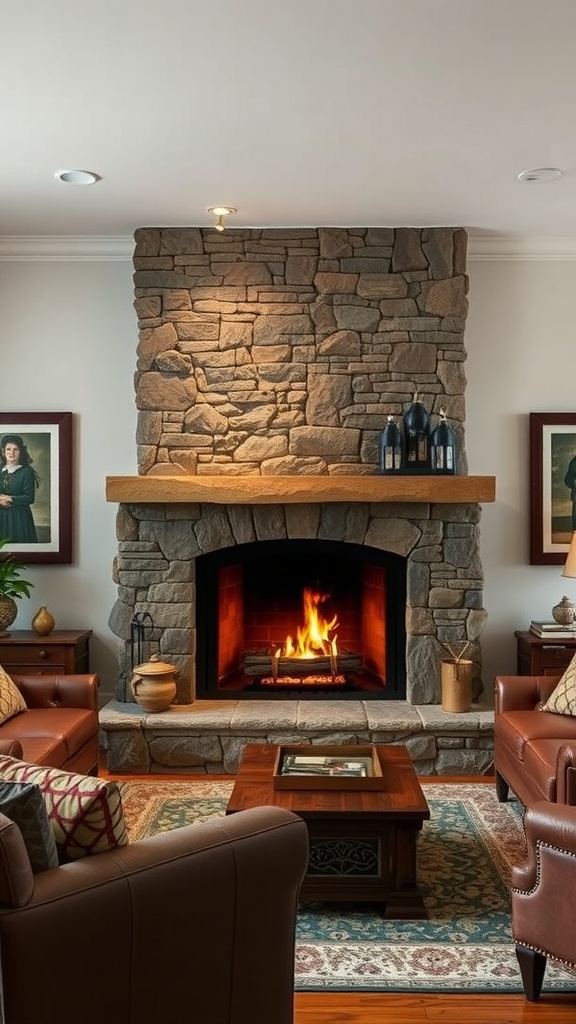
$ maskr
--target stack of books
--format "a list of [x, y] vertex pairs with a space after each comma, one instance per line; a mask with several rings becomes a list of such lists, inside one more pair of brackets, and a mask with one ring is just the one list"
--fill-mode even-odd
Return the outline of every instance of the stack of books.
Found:
[[564, 638], [576, 638], [576, 622], [568, 626], [563, 626], [554, 621], [544, 621], [532, 620], [530, 626], [530, 632], [541, 638], [557, 639]]

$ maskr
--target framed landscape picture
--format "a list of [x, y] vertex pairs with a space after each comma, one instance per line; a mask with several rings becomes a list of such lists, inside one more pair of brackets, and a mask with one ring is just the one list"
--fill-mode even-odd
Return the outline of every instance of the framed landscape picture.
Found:
[[9, 540], [4, 550], [13, 553], [24, 563], [70, 563], [72, 556], [72, 412], [58, 413], [0, 413], [0, 537]]
[[564, 564], [573, 533], [576, 528], [576, 413], [530, 413], [530, 564]]

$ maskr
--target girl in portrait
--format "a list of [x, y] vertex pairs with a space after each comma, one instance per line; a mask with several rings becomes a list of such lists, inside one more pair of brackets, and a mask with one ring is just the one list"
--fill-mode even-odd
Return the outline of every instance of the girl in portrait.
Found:
[[7, 539], [12, 543], [38, 543], [37, 532], [31, 508], [35, 500], [36, 492], [40, 482], [37, 474], [32, 465], [32, 460], [22, 437], [16, 434], [7, 434], [0, 440], [0, 536]]

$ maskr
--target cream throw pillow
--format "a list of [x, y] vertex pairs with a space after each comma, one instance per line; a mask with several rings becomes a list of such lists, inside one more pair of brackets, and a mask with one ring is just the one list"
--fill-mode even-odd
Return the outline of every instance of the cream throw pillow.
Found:
[[575, 655], [550, 696], [545, 703], [540, 706], [541, 710], [563, 715], [576, 716], [576, 655]]
[[27, 763], [6, 755], [0, 755], [0, 781], [28, 782], [37, 785], [40, 789], [54, 834], [60, 863], [99, 853], [125, 845], [128, 841], [119, 786], [116, 782], [103, 780], [96, 777], [79, 775], [54, 768], [50, 768]]
[[21, 692], [4, 669], [0, 665], [0, 725], [15, 715], [28, 709]]

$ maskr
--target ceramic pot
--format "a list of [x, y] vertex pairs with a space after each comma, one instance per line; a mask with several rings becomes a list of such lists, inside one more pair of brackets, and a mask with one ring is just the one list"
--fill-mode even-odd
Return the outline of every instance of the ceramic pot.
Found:
[[564, 596], [559, 603], [552, 608], [552, 614], [555, 621], [562, 626], [569, 626], [573, 624], [576, 618], [576, 606], [571, 602], [567, 596]]
[[149, 662], [140, 664], [134, 668], [134, 674], [131, 681], [131, 688], [135, 701], [145, 710], [151, 713], [166, 711], [174, 701], [177, 691], [176, 679], [177, 675], [177, 669], [174, 665], [160, 661], [157, 655], [152, 655]]
[[53, 630], [55, 626], [55, 621], [53, 616], [45, 606], [41, 606], [33, 618], [31, 624], [35, 633], [40, 636], [45, 636], [50, 634]]
[[473, 661], [460, 658], [442, 660], [441, 665], [442, 708], [445, 712], [456, 713], [465, 713], [470, 711], [472, 699], [472, 675]]
[[0, 600], [0, 637], [6, 637], [10, 635], [9, 631], [6, 629], [13, 623], [17, 616], [17, 606], [15, 600], [9, 597], [2, 597]]

